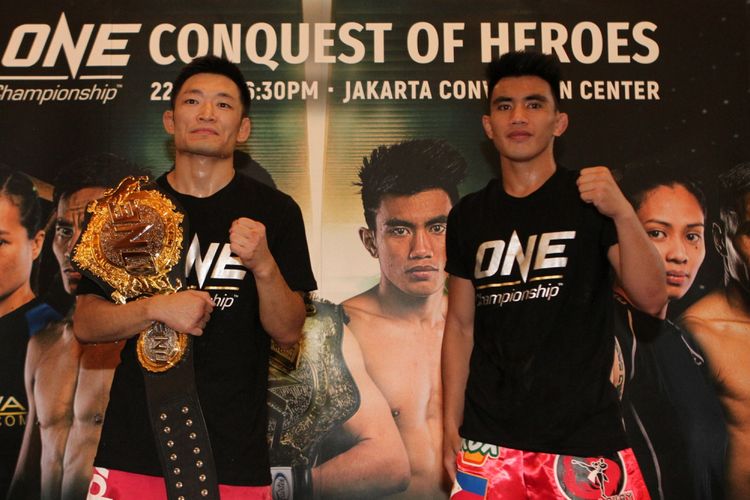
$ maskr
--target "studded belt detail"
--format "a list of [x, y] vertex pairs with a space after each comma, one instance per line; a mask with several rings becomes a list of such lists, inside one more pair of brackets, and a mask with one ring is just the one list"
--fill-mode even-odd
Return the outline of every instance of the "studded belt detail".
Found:
[[169, 500], [219, 499], [219, 491], [215, 463], [205, 422], [196, 390], [194, 370], [192, 345], [189, 345], [183, 358], [178, 365], [164, 372], [156, 373], [141, 369], [144, 375], [150, 420], [156, 443], [158, 449]]

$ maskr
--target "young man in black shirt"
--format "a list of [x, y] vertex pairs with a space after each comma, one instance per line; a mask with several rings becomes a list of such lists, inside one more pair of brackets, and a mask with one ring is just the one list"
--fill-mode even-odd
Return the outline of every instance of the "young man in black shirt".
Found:
[[553, 141], [567, 129], [568, 117], [558, 109], [560, 72], [553, 57], [521, 52], [507, 54], [489, 65], [490, 110], [483, 118], [484, 130], [500, 155], [501, 179], [491, 181], [486, 188], [461, 200], [449, 215], [447, 243], [449, 282], [449, 306], [443, 343], [444, 419], [444, 461], [454, 480], [453, 496], [460, 499], [466, 492], [492, 498], [518, 498], [533, 495], [543, 498], [609, 497], [618, 494], [649, 498], [623, 431], [616, 392], [609, 381], [614, 343], [609, 326], [611, 318], [610, 264], [634, 303], [643, 310], [657, 314], [666, 303], [662, 260], [606, 167], [585, 168], [579, 173], [559, 168], [553, 156]]

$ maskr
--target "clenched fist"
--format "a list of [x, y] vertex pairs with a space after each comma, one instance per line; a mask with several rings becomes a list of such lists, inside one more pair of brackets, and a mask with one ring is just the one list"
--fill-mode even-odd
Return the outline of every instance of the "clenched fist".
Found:
[[257, 275], [266, 271], [273, 266], [275, 262], [269, 250], [266, 238], [266, 227], [261, 223], [251, 219], [243, 217], [235, 220], [232, 224], [229, 231], [230, 241], [230, 247], [233, 253], [238, 256], [244, 266], [252, 272]]
[[633, 210], [630, 204], [622, 193], [608, 168], [603, 166], [591, 167], [581, 169], [577, 182], [581, 199], [587, 203], [592, 203], [600, 213], [614, 219], [620, 216], [631, 214]]
[[206, 292], [194, 290], [188, 290], [165, 295], [156, 295], [149, 298], [153, 304], [154, 318], [178, 332], [186, 333], [198, 336], [202, 334], [213, 310], [214, 305], [210, 295]]

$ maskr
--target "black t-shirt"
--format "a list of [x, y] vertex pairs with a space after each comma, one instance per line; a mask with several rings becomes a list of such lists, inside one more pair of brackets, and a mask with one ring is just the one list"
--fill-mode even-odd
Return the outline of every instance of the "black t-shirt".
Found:
[[463, 198], [450, 212], [447, 237], [448, 273], [472, 281], [476, 291], [474, 335], [461, 436], [469, 439], [524, 450], [575, 455], [599, 455], [626, 448], [617, 395], [609, 380], [614, 344], [611, 333], [612, 307], [611, 280], [607, 251], [617, 240], [612, 220], [600, 214], [594, 206], [582, 202], [575, 182], [578, 173], [560, 169], [534, 193], [519, 199], [506, 194], [500, 180], [492, 180], [484, 189]]
[[27, 422], [28, 402], [24, 384], [24, 368], [28, 342], [30, 337], [51, 322], [60, 320], [60, 315], [45, 303], [34, 299], [0, 318], [0, 498], [4, 498], [12, 478], [22, 441], [25, 426], [33, 423]]
[[622, 401], [624, 419], [628, 436], [652, 498], [709, 499], [718, 500], [724, 497], [723, 489], [724, 459], [727, 443], [726, 429], [719, 401], [711, 384], [702, 371], [705, 362], [702, 354], [685, 340], [678, 327], [669, 321], [663, 321], [639, 312], [620, 298], [616, 316], [615, 334], [623, 352], [626, 377]]
[[[257, 290], [253, 276], [230, 254], [229, 229], [233, 221], [240, 217], [247, 217], [265, 224], [268, 246], [291, 290], [308, 291], [317, 288], [311, 269], [300, 209], [289, 196], [249, 178], [236, 175], [227, 186], [210, 197], [198, 198], [178, 193], [172, 189], [164, 175], [157, 180], [160, 187], [180, 204], [187, 215], [189, 228], [186, 264], [186, 286], [210, 292], [216, 306], [202, 336], [193, 338], [196, 385], [215, 457], [219, 482], [223, 484], [252, 486], [270, 484], [268, 449], [265, 432], [267, 424], [266, 405], [270, 338], [260, 324]], [[116, 372], [95, 464], [102, 467], [152, 475], [162, 474], [148, 419], [144, 383], [135, 351], [135, 338], [131, 338], [122, 352], [122, 361]], [[79, 284], [78, 293], [99, 293], [91, 281], [85, 280]]]

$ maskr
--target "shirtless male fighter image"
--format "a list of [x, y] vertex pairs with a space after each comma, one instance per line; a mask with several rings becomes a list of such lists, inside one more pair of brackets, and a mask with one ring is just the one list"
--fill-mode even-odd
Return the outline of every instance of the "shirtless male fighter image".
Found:
[[[85, 497], [91, 477], [93, 461], [100, 435], [114, 370], [118, 363], [122, 343], [82, 344], [75, 339], [71, 322], [72, 309], [65, 319], [43, 330], [29, 341], [25, 370], [25, 381], [30, 407], [30, 420], [35, 424], [27, 426], [9, 498], [23, 498], [78, 499]], [[87, 204], [102, 195], [106, 188], [114, 187], [124, 176], [144, 173], [122, 159], [112, 154], [101, 154], [81, 158], [61, 170], [56, 179], [54, 194], [55, 206], [52, 249], [60, 269], [60, 275], [65, 292], [74, 296], [81, 275], [72, 268], [71, 252], [80, 235]]]
[[458, 186], [465, 176], [466, 164], [462, 156], [444, 140], [420, 139], [376, 148], [365, 161], [359, 173], [362, 198], [367, 226], [360, 229], [360, 237], [367, 251], [380, 262], [380, 282], [370, 289], [345, 301], [343, 305], [350, 319], [349, 326], [361, 346], [367, 370], [386, 398], [407, 450], [411, 469], [410, 485], [400, 498], [447, 498], [447, 482], [441, 463], [442, 421], [442, 387], [440, 379], [440, 353], [446, 306], [445, 287], [445, 229], [448, 213], [458, 198]]
[[723, 259], [724, 271], [724, 287], [712, 291], [694, 304], [683, 313], [681, 321], [706, 354], [709, 368], [725, 413], [729, 440], [727, 454], [727, 498], [734, 500], [750, 498], [750, 163], [742, 163], [719, 176], [720, 220], [712, 226], [714, 246]]

